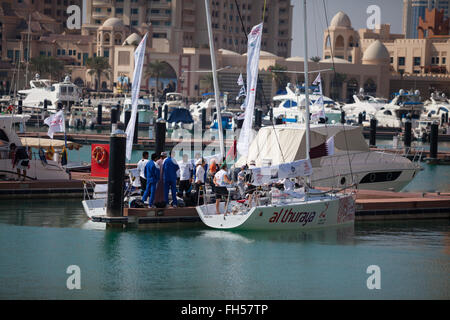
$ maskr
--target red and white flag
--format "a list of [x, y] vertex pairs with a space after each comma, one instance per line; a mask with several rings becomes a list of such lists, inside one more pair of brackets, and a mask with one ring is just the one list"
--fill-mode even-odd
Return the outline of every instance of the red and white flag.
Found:
[[47, 135], [52, 139], [55, 132], [65, 132], [65, 126], [64, 115], [63, 110], [59, 110], [56, 114], [52, 115], [44, 120], [44, 124], [48, 125], [49, 129]]

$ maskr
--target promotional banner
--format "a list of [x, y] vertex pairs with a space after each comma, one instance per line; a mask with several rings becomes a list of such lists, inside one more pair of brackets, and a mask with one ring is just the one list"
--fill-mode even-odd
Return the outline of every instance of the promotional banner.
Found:
[[319, 110], [312, 114], [310, 119], [314, 121], [319, 120], [319, 118], [326, 118], [324, 106], [323, 94], [322, 90], [321, 77], [320, 72], [317, 77], [312, 84], [315, 85], [319, 85], [319, 92], [320, 98], [316, 100], [315, 105], [319, 106]]
[[237, 146], [237, 150], [241, 155], [246, 156], [252, 139], [252, 126], [255, 102], [257, 85], [259, 61], [263, 26], [263, 22], [253, 27], [248, 37], [247, 66], [247, 95], [244, 103], [245, 107], [245, 116], [239, 139]]
[[135, 64], [133, 77], [132, 88], [132, 93], [131, 97], [132, 101], [132, 110], [130, 120], [126, 129], [127, 138], [126, 145], [126, 158], [131, 161], [131, 156], [133, 143], [134, 133], [136, 122], [137, 109], [140, 89], [141, 83], [142, 70], [145, 57], [146, 42], [148, 34], [146, 34], [140, 43], [135, 52], [134, 56], [135, 60]]
[[56, 114], [52, 115], [44, 120], [44, 124], [48, 125], [49, 129], [47, 135], [52, 139], [55, 132], [65, 132], [65, 126], [64, 115], [63, 110], [59, 110]]
[[305, 176], [308, 176], [312, 174], [312, 167], [310, 159], [303, 159], [292, 162], [268, 167], [262, 167], [251, 169], [252, 175], [252, 184], [255, 185], [270, 184], [268, 183], [276, 182], [282, 179], [289, 178], [293, 178]]

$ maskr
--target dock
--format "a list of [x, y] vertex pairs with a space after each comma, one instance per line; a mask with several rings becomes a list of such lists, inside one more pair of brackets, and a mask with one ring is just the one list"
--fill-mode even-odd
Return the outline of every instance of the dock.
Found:
[[[355, 222], [366, 221], [395, 220], [428, 219], [450, 219], [450, 193], [409, 193], [385, 191], [361, 190], [357, 190], [356, 205], [356, 215]], [[167, 208], [163, 209], [147, 208], [124, 208], [124, 217], [107, 217], [103, 216], [93, 217], [93, 222], [104, 223], [110, 226], [123, 228], [127, 227], [143, 229], [176, 226], [191, 226], [197, 224], [201, 225], [201, 220], [194, 207], [178, 208]]]
[[[90, 144], [103, 143], [107, 144], [110, 140], [110, 134], [95, 134], [73, 133], [67, 133], [67, 139], [73, 142], [81, 144]], [[154, 150], [156, 145], [155, 139], [139, 137], [138, 140], [138, 144], [133, 145], [133, 149], [140, 150]], [[198, 146], [202, 143], [202, 149], [207, 146], [216, 144], [219, 146], [218, 140], [190, 139], [191, 143], [191, 147]], [[49, 138], [48, 137], [46, 132], [28, 132], [24, 133], [18, 133], [18, 137]], [[186, 143], [181, 139], [173, 139], [167, 138], [165, 141], [166, 148], [172, 148], [181, 142]], [[64, 140], [64, 133], [54, 133], [54, 139]], [[232, 145], [233, 141], [231, 140], [225, 140], [225, 145]]]

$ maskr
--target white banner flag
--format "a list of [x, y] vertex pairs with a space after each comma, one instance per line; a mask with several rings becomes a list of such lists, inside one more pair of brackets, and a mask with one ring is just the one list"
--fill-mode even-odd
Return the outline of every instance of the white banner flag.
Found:
[[320, 98], [316, 100], [314, 104], [318, 106], [319, 110], [312, 114], [311, 119], [311, 120], [316, 121], [320, 119], [318, 118], [326, 118], [324, 106], [323, 94], [322, 89], [321, 79], [321, 75], [320, 72], [312, 84], [314, 85], [318, 85], [319, 87], [319, 92]]
[[128, 125], [126, 129], [127, 138], [126, 147], [126, 158], [131, 161], [131, 156], [133, 143], [136, 118], [138, 102], [140, 90], [143, 65], [145, 57], [146, 42], [148, 34], [146, 34], [140, 43], [135, 52], [134, 56], [135, 62], [133, 78], [131, 98], [132, 102], [132, 110], [130, 119]]
[[65, 126], [64, 115], [63, 110], [59, 110], [56, 114], [52, 115], [44, 120], [44, 124], [48, 125], [49, 129], [47, 135], [52, 139], [55, 132], [65, 132]]
[[243, 77], [241, 72], [240, 74], [237, 82], [238, 86], [243, 86], [244, 84], [244, 82]]
[[248, 37], [247, 66], [247, 94], [245, 102], [245, 117], [240, 134], [239, 140], [237, 144], [237, 148], [239, 153], [244, 156], [248, 155], [249, 146], [253, 137], [252, 136], [252, 125], [256, 94], [260, 52], [263, 27], [263, 22], [253, 27]]
[[252, 184], [255, 185], [269, 184], [270, 183], [279, 181], [283, 179], [300, 177], [309, 176], [313, 173], [312, 166], [310, 159], [303, 159], [292, 162], [285, 163], [268, 167], [262, 167], [251, 169], [252, 175]]

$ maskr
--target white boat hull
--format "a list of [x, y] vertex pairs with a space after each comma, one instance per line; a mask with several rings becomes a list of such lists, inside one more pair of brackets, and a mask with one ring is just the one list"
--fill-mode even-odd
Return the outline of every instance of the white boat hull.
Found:
[[317, 200], [310, 200], [306, 202], [298, 202], [290, 204], [282, 204], [271, 206], [256, 206], [250, 209], [243, 214], [215, 214], [215, 204], [199, 206], [196, 209], [203, 223], [212, 228], [221, 229], [248, 230], [299, 230], [329, 227], [354, 223], [355, 215], [355, 202], [352, 195], [346, 196], [317, 198]]

